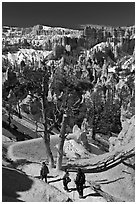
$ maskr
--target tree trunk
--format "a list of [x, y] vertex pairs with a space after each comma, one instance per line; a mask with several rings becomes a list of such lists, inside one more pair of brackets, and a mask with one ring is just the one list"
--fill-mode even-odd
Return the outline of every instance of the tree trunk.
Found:
[[54, 168], [54, 161], [52, 153], [50, 146], [50, 138], [47, 128], [47, 127], [46, 112], [44, 111], [45, 112], [44, 116], [45, 114], [45, 118], [44, 122], [45, 120], [44, 125], [44, 141], [46, 149], [46, 151], [49, 161], [49, 166], [50, 168]]
[[95, 136], [96, 132], [95, 131], [95, 127], [93, 123], [93, 128], [92, 135], [92, 139], [95, 140]]
[[19, 118], [22, 118], [20, 108], [19, 101], [17, 104], [18, 108]]
[[46, 149], [46, 152], [48, 156], [49, 164], [49, 168], [54, 168], [54, 160], [50, 146], [50, 138], [48, 134], [49, 134], [45, 129], [44, 134], [44, 141]]
[[49, 163], [49, 167], [52, 168], [54, 167], [54, 160], [50, 146], [50, 136], [48, 130], [47, 123], [47, 119], [48, 103], [47, 104], [48, 88], [47, 83], [48, 81], [46, 73], [44, 77], [43, 76], [42, 91], [42, 112], [44, 123], [44, 141], [46, 149], [46, 152], [48, 157]]
[[65, 138], [66, 128], [67, 122], [67, 118], [68, 120], [67, 114], [63, 114], [62, 124], [60, 132], [59, 141], [60, 139], [58, 149], [57, 159], [56, 168], [58, 170], [60, 170], [62, 166], [63, 153], [63, 149]]
[[37, 136], [38, 131], [38, 123], [39, 122], [35, 121], [36, 129], [36, 138], [38, 135]]
[[11, 125], [11, 114], [9, 110], [8, 114], [8, 118], [9, 126]]
[[93, 98], [93, 117], [92, 130], [92, 139], [95, 140], [96, 129], [95, 131], [96, 128], [94, 127], [96, 126], [95, 121], [95, 100]]

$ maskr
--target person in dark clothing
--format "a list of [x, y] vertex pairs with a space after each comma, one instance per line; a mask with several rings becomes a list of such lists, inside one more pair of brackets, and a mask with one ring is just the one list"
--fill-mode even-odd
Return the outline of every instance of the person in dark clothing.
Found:
[[47, 175], [49, 172], [49, 170], [46, 164], [45, 163], [44, 161], [42, 164], [42, 167], [40, 171], [40, 176], [42, 180], [45, 179], [46, 184], [47, 182]]
[[65, 175], [63, 176], [63, 180], [64, 190], [69, 191], [68, 187], [68, 183], [71, 182], [71, 179], [70, 179], [68, 170], [65, 170]]
[[76, 188], [79, 194], [79, 198], [83, 198], [83, 186], [85, 183], [85, 174], [83, 173], [81, 168], [78, 168], [78, 172], [77, 173], [75, 182], [76, 186]]

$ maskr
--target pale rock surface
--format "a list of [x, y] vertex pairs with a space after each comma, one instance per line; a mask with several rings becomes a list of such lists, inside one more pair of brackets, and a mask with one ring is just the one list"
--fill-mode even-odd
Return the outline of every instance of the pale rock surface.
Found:
[[90, 154], [82, 145], [77, 143], [77, 142], [73, 140], [68, 140], [70, 141], [65, 141], [64, 147], [64, 151], [66, 155], [66, 157], [71, 158], [71, 159], [74, 158], [86, 158], [84, 157], [90, 156]]
[[122, 130], [119, 134], [117, 138], [115, 137], [111, 137], [109, 140], [110, 145], [109, 150], [110, 152], [118, 148], [123, 145], [124, 146], [130, 143], [134, 143], [135, 145], [135, 116], [134, 116], [129, 120], [124, 120], [122, 124]]

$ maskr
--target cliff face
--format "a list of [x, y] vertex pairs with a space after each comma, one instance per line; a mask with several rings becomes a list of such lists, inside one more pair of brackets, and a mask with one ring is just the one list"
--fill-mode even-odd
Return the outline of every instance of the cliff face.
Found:
[[64, 46], [69, 45], [71, 46], [71, 50], [75, 49], [78, 47], [82, 47], [86, 49], [90, 49], [95, 45], [102, 42], [114, 43], [116, 55], [117, 55], [118, 50], [119, 46], [124, 52], [129, 52], [127, 53], [132, 54], [134, 50], [134, 46], [135, 42], [134, 38], [135, 34], [135, 26], [127, 27], [123, 28], [101, 27], [94, 27], [86, 26], [81, 30], [74, 30], [65, 28], [61, 28], [55, 27], [56, 28], [40, 25], [36, 25], [36, 26], [28, 28], [23, 28], [13, 27], [3, 26], [3, 47], [8, 44], [21, 43], [24, 45], [24, 39], [25, 41], [25, 45], [32, 46], [37, 49], [52, 50], [55, 44]]

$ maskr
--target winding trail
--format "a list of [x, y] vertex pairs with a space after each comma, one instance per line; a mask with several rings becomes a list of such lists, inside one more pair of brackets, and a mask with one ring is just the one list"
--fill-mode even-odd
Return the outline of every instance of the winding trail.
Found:
[[[74, 180], [76, 176], [76, 172], [70, 172], [71, 182], [68, 186], [69, 186], [70, 192], [66, 192], [63, 188], [63, 184], [62, 179], [64, 172], [62, 171], [58, 172], [54, 169], [53, 169], [48, 176], [48, 182], [49, 184], [54, 186], [71, 198], [73, 201], [78, 202], [106, 202], [106, 200], [102, 197], [98, 195], [97, 194], [89, 185], [88, 182], [86, 182], [84, 190], [84, 199], [80, 199], [76, 190]], [[39, 174], [41, 166], [41, 164], [39, 163], [35, 163], [27, 164], [25, 160], [24, 162], [25, 159], [14, 156], [13, 151], [16, 146], [29, 143], [28, 144], [32, 142], [32, 140], [27, 140], [29, 141], [16, 142], [8, 148], [8, 157], [15, 162], [17, 162], [21, 165], [19, 165], [19, 169], [26, 173], [27, 175], [32, 176], [35, 178], [39, 178]], [[53, 146], [57, 143], [58, 139], [58, 137], [56, 134], [54, 137], [53, 135], [51, 142]], [[37, 141], [41, 139], [42, 138], [36, 138], [38, 139], [33, 139], [34, 142], [34, 140]]]
[[[75, 188], [75, 185], [74, 180], [76, 176], [76, 172], [75, 171], [71, 171], [70, 173], [71, 181], [68, 186], [69, 186], [70, 192], [68, 192], [64, 191], [63, 186], [62, 178], [64, 173], [63, 171], [58, 172], [54, 169], [53, 168], [48, 176], [48, 182], [49, 184], [54, 186], [71, 198], [73, 201], [78, 202], [107, 202], [107, 200], [100, 195], [92, 188], [91, 189], [90, 181], [94, 181], [96, 180], [95, 176], [97, 175], [90, 172], [86, 172], [86, 180], [87, 178], [86, 184], [84, 190], [84, 199], [79, 199], [78, 194]], [[36, 143], [40, 140], [42, 140], [42, 138], [38, 138], [34, 139], [20, 142], [14, 142], [13, 145], [9, 146], [8, 153], [8, 158], [10, 158], [15, 163], [19, 164], [18, 169], [19, 169], [26, 173], [26, 175], [32, 176], [35, 180], [36, 177], [38, 180], [41, 164], [41, 163], [30, 161], [30, 164], [25, 157], [26, 156], [19, 157], [14, 155], [14, 148], [18, 147], [19, 148], [23, 145], [28, 145], [35, 141]], [[85, 168], [85, 169], [89, 169], [93, 168], [97, 165], [99, 165], [107, 161], [112, 159], [113, 160], [115, 158], [111, 158], [115, 155], [115, 157], [119, 156], [122, 153], [124, 153], [124, 156], [126, 151], [134, 150], [134, 144], [129, 144], [126, 146], [121, 148], [114, 152], [103, 154], [104, 155], [93, 156], [93, 158], [76, 160], [75, 162], [71, 162], [71, 166], [75, 168], [75, 166], [81, 166]], [[59, 140], [57, 135], [52, 135], [51, 138], [51, 147], [52, 151], [56, 152], [57, 151], [56, 146]], [[103, 178], [102, 176], [105, 175], [107, 179], [107, 175], [103, 174], [100, 174], [100, 177]], [[103, 190], [107, 191], [105, 190], [107, 189], [109, 193], [109, 186]], [[108, 179], [107, 181], [109, 184], [109, 180], [111, 180], [108, 175]]]

